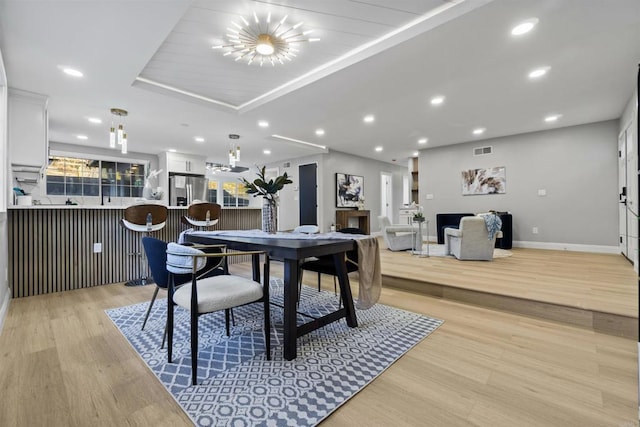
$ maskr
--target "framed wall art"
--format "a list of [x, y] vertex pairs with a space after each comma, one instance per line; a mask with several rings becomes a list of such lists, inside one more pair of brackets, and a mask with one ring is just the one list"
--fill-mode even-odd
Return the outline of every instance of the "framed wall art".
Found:
[[336, 202], [336, 207], [356, 207], [359, 205], [359, 201], [364, 197], [363, 188], [364, 179], [362, 176], [340, 173], [336, 173], [336, 193], [337, 197]]
[[473, 169], [462, 171], [462, 195], [476, 195], [499, 194], [506, 194], [506, 176], [505, 167], [492, 167], [494, 168], [480, 169]]

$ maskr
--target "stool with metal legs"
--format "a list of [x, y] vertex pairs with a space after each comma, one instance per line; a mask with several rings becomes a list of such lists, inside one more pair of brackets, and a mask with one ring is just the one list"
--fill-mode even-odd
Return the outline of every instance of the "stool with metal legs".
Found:
[[148, 275], [148, 268], [146, 265], [144, 251], [142, 250], [141, 239], [145, 236], [150, 236], [153, 232], [158, 231], [165, 227], [167, 219], [168, 211], [166, 206], [155, 204], [141, 204], [131, 206], [125, 209], [124, 216], [120, 223], [127, 229], [141, 234], [136, 251], [130, 254], [135, 256], [140, 257], [140, 270], [142, 273], [142, 278], [130, 280], [125, 283], [126, 286], [137, 286], [152, 283], [151, 279]]

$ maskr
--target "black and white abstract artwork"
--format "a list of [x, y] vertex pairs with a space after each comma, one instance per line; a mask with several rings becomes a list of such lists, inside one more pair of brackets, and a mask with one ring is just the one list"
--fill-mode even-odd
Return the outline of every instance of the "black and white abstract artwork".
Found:
[[361, 176], [339, 173], [336, 174], [337, 195], [336, 206], [339, 207], [356, 207], [359, 205], [359, 201], [364, 198], [363, 189], [363, 184], [364, 178]]

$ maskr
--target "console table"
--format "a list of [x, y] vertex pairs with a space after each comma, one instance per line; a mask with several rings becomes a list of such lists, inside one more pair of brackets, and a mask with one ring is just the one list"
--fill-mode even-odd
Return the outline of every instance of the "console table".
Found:
[[365, 232], [366, 234], [370, 234], [370, 210], [336, 210], [336, 229], [338, 230], [349, 227], [349, 218], [356, 218], [358, 222], [357, 228], [359, 228]]

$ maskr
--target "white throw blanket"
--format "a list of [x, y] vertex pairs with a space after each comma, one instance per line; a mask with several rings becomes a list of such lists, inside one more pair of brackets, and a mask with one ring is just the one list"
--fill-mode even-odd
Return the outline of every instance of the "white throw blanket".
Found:
[[179, 243], [184, 243], [186, 234], [203, 237], [227, 236], [232, 237], [252, 237], [285, 239], [324, 240], [331, 239], [356, 240], [358, 248], [359, 270], [359, 297], [355, 304], [358, 309], [367, 309], [373, 306], [379, 299], [381, 292], [381, 272], [378, 239], [367, 235], [348, 234], [336, 232], [317, 234], [291, 233], [280, 232], [274, 233], [267, 233], [260, 230], [231, 230], [197, 231], [189, 229], [180, 233]]

